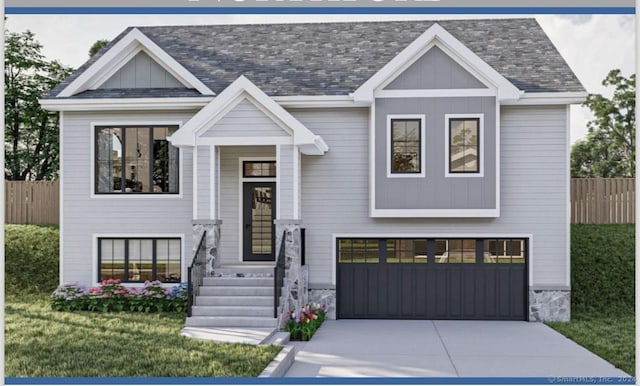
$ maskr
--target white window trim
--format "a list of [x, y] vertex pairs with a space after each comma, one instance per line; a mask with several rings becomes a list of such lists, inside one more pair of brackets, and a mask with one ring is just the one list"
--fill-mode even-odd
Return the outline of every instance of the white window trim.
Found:
[[332, 245], [332, 278], [331, 284], [336, 286], [337, 278], [337, 238], [383, 238], [387, 239], [398, 238], [445, 238], [449, 239], [464, 238], [499, 239], [518, 238], [529, 239], [528, 248], [527, 270], [528, 272], [528, 286], [527, 290], [534, 285], [533, 267], [535, 262], [533, 250], [534, 235], [525, 233], [379, 233], [332, 233], [331, 237]]
[[[485, 151], [484, 140], [484, 114], [445, 114], [445, 178], [480, 178], [484, 177], [484, 155]], [[449, 141], [450, 135], [450, 119], [459, 119], [460, 118], [479, 119], [479, 148], [480, 156], [478, 160], [479, 164], [479, 172], [473, 173], [451, 173], [449, 170], [450, 162], [449, 158], [450, 154], [450, 145]]]
[[95, 141], [96, 127], [101, 126], [138, 126], [142, 127], [149, 126], [178, 126], [178, 130], [182, 125], [183, 121], [124, 120], [119, 121], [98, 121], [90, 123], [91, 130], [90, 137], [90, 158], [89, 162], [90, 188], [90, 199], [119, 199], [128, 198], [135, 199], [182, 199], [184, 188], [183, 184], [184, 176], [184, 158], [183, 149], [179, 147], [179, 169], [178, 194], [130, 194], [126, 193], [118, 194], [104, 194], [96, 193], [95, 188], [95, 164], [96, 158]]
[[[92, 236], [92, 286], [95, 287], [99, 286], [98, 275], [99, 266], [98, 265], [98, 240], [101, 238], [119, 238], [124, 239], [149, 238], [158, 239], [179, 238], [181, 243], [181, 282], [185, 282], [187, 277], [187, 265], [188, 263], [186, 254], [185, 235], [184, 233], [94, 233]], [[133, 283], [123, 282], [122, 284], [127, 287], [134, 288], [144, 287], [144, 283]], [[170, 288], [180, 284], [178, 283], [162, 283], [162, 287]]]
[[[279, 210], [280, 204], [279, 200], [280, 198], [278, 189], [280, 185], [280, 169], [277, 156], [266, 157], [264, 156], [257, 156], [255, 157], [238, 157], [238, 208], [238, 241], [238, 261], [241, 263], [247, 263], [251, 264], [256, 262], [245, 262], [243, 258], [243, 211], [244, 207], [243, 198], [243, 186], [244, 182], [276, 182], [276, 210]], [[243, 177], [243, 161], [276, 161], [276, 177]], [[279, 213], [277, 213], [275, 217], [279, 218]], [[278, 150], [279, 146], [275, 148]]]
[[[426, 118], [424, 114], [387, 114], [386, 137], [386, 169], [387, 173], [386, 174], [387, 178], [425, 178], [426, 164], [425, 160], [426, 156], [426, 140], [425, 135], [426, 131], [425, 126]], [[416, 119], [420, 120], [420, 173], [392, 173], [391, 170], [392, 140], [391, 134], [392, 128], [391, 122], [395, 119]]]

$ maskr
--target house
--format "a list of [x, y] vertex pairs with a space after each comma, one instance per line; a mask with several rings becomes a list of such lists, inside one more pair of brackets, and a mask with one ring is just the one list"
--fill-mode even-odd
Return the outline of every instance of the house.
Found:
[[[534, 19], [498, 19], [247, 25], [129, 27], [41, 101], [45, 108], [61, 112], [61, 283], [72, 280], [94, 285], [104, 278], [119, 278], [130, 285], [156, 279], [168, 284], [185, 281], [196, 250], [205, 251], [207, 269], [192, 278], [197, 296], [188, 325], [251, 325], [274, 324], [274, 307], [281, 312], [307, 301], [329, 303], [330, 318], [364, 318], [531, 320], [570, 320], [569, 227], [569, 107], [586, 99], [584, 88]], [[287, 259], [284, 270], [274, 269], [276, 258]]]

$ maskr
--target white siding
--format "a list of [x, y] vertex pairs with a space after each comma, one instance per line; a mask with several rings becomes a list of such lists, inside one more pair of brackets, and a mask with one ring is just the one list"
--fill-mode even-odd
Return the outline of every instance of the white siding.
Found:
[[262, 111], [248, 100], [243, 100], [202, 135], [202, 137], [284, 137], [291, 136], [287, 133]]
[[182, 272], [186, 280], [186, 262], [192, 258], [191, 251], [192, 179], [192, 155], [190, 151], [183, 151], [180, 168], [182, 183], [181, 197], [168, 195], [159, 196], [139, 195], [135, 196], [103, 195], [92, 197], [93, 183], [91, 178], [94, 161], [92, 157], [91, 122], [130, 124], [136, 124], [168, 122], [185, 122], [194, 113], [136, 113], [124, 112], [82, 113], [66, 112], [63, 116], [63, 148], [62, 167], [63, 173], [62, 244], [63, 270], [62, 281], [77, 281], [93, 285], [97, 275], [92, 234], [144, 234], [149, 235], [184, 234]]
[[294, 175], [293, 168], [293, 163], [294, 149], [293, 145], [279, 145], [279, 173], [277, 191], [279, 195], [278, 201], [280, 205], [276, 212], [280, 214], [276, 218], [285, 219], [293, 219], [293, 208], [294, 203], [293, 198], [293, 179]]
[[210, 158], [211, 154], [210, 146], [197, 146], [197, 157], [198, 163], [197, 168], [198, 178], [197, 183], [198, 187], [197, 189], [198, 193], [197, 198], [198, 201], [197, 206], [197, 219], [210, 219], [210, 203], [211, 199], [210, 184], [210, 179], [211, 175], [210, 170]]
[[275, 159], [275, 146], [230, 146], [220, 148], [220, 194], [221, 198], [220, 205], [220, 218], [222, 219], [220, 249], [220, 260], [223, 265], [228, 264], [237, 264], [242, 261], [241, 254], [240, 243], [241, 239], [240, 216], [241, 194], [240, 179], [241, 175], [240, 170], [239, 157], [245, 157], [248, 159], [255, 157], [258, 159], [267, 157], [271, 157]]
[[533, 285], [566, 286], [567, 239], [566, 214], [566, 118], [564, 106], [553, 107], [503, 107], [501, 114], [501, 217], [494, 219], [373, 219], [368, 216], [369, 167], [368, 162], [368, 111], [364, 109], [344, 109], [336, 111], [304, 110], [292, 110], [293, 115], [315, 133], [322, 136], [330, 149], [324, 156], [302, 156], [302, 221], [306, 230], [306, 259], [309, 269], [311, 288], [325, 288], [331, 285], [332, 272], [334, 268], [332, 233], [363, 233], [392, 234], [411, 233], [434, 234], [450, 233], [483, 234], [533, 234], [530, 270], [533, 269]]

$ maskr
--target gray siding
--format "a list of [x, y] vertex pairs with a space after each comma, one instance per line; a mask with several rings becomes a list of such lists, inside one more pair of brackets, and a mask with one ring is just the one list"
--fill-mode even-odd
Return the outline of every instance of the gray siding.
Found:
[[[496, 185], [495, 166], [495, 97], [461, 97], [459, 98], [413, 98], [409, 99], [393, 98], [377, 98], [375, 114], [376, 126], [376, 141], [375, 145], [376, 157], [376, 209], [496, 209], [495, 194]], [[445, 133], [445, 114], [460, 114], [484, 113], [484, 149], [479, 149], [484, 155], [484, 177], [464, 177], [446, 178], [445, 148], [447, 144]], [[387, 178], [387, 157], [390, 157], [387, 140], [387, 114], [425, 114], [425, 139], [426, 143], [425, 166], [425, 177], [399, 178]]]
[[222, 264], [238, 264], [241, 260], [241, 250], [239, 249], [240, 237], [240, 185], [240, 173], [239, 158], [242, 157], [252, 158], [275, 157], [275, 146], [229, 146], [220, 148], [220, 178], [221, 182], [220, 191], [221, 198], [220, 205], [220, 214], [222, 221], [220, 247], [221, 256], [220, 260]]
[[138, 88], [187, 88], [145, 53], [140, 51], [137, 55], [128, 62], [105, 82], [98, 88], [103, 89]]
[[494, 219], [439, 218], [435, 219], [375, 219], [368, 216], [368, 113], [367, 109], [315, 110], [292, 110], [294, 116], [326, 141], [331, 150], [323, 156], [302, 156], [302, 221], [306, 230], [306, 254], [311, 288], [327, 288], [331, 286], [332, 271], [334, 267], [332, 233], [364, 234], [368, 233], [385, 234], [419, 233], [424, 234], [460, 233], [475, 234], [507, 234], [524, 233], [533, 235], [531, 262], [533, 281], [530, 285], [565, 285], [567, 257], [566, 194], [567, 190], [566, 171], [566, 118], [564, 107], [503, 107], [501, 114], [502, 130], [501, 169], [501, 217]]
[[243, 100], [230, 111], [211, 128], [201, 135], [204, 137], [284, 137], [289, 135], [269, 117], [252, 103], [247, 100]]
[[182, 180], [182, 198], [175, 196], [107, 196], [91, 197], [92, 188], [91, 173], [94, 163], [91, 154], [91, 122], [105, 122], [138, 123], [145, 121], [185, 121], [194, 113], [165, 113], [159, 112], [139, 113], [121, 112], [85, 113], [65, 112], [63, 116], [62, 143], [63, 150], [62, 165], [62, 231], [63, 281], [77, 281], [92, 285], [98, 274], [93, 261], [93, 235], [98, 233], [125, 234], [133, 236], [137, 234], [155, 235], [172, 234], [184, 234], [183, 253], [183, 280], [186, 279], [186, 262], [191, 260], [192, 174], [192, 153], [184, 150], [180, 172]]
[[437, 47], [433, 47], [389, 84], [384, 89], [389, 90], [418, 89], [443, 89], [486, 88], [486, 86], [462, 67], [454, 60]]

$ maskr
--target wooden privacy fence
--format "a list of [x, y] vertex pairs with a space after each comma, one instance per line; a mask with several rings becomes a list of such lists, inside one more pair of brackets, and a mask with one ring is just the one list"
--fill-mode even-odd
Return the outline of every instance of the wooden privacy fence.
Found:
[[572, 178], [571, 183], [571, 224], [635, 224], [635, 178]]
[[5, 181], [5, 222], [19, 224], [59, 224], [59, 181]]

